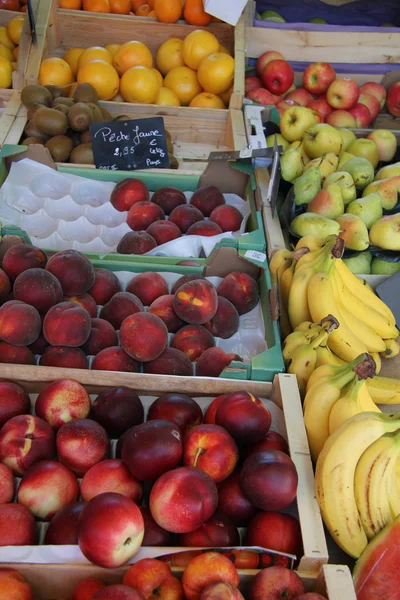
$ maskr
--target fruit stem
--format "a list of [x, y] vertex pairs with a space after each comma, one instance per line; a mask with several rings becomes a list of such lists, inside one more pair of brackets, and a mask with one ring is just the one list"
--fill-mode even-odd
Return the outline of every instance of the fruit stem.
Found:
[[197, 463], [200, 456], [204, 454], [206, 451], [203, 449], [202, 448], [198, 448], [194, 461], [193, 466], [196, 467], [197, 467]]
[[355, 365], [353, 369], [359, 380], [363, 380], [374, 377], [376, 373], [376, 365], [374, 359], [369, 354], [365, 353], [364, 358], [359, 364]]
[[331, 333], [333, 330], [338, 328], [340, 324], [339, 325], [339, 321], [332, 315], [330, 314], [319, 322], [322, 327], [325, 323], [330, 323], [330, 325], [325, 329], [327, 333]]
[[315, 350], [317, 348], [326, 341], [329, 335], [325, 329], [323, 329], [313, 342], [312, 344], [312, 348]]
[[292, 255], [292, 259], [296, 261], [300, 260], [300, 258], [310, 252], [310, 249], [307, 247], [303, 247], [293, 251]]

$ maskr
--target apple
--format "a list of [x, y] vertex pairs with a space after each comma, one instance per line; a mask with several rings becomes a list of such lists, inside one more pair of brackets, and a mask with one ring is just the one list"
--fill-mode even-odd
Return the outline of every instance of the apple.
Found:
[[239, 575], [234, 565], [228, 558], [221, 554], [216, 552], [207, 552], [193, 558], [188, 564], [183, 574], [182, 580], [184, 595], [187, 600], [199, 600], [202, 592], [208, 585], [217, 582], [225, 582], [229, 583], [235, 587], [238, 587], [240, 582]]
[[261, 79], [255, 76], [249, 76], [245, 77], [245, 93], [247, 96], [247, 93], [254, 89], [262, 87], [262, 83]]
[[281, 133], [287, 141], [292, 142], [297, 141], [301, 141], [306, 131], [315, 124], [315, 118], [313, 112], [307, 108], [294, 106], [285, 111], [281, 118], [280, 123]]
[[316, 111], [322, 115], [325, 120], [332, 111], [332, 109], [328, 103], [325, 96], [321, 96], [321, 97], [315, 100], [312, 100], [307, 106], [307, 108], [311, 109]]
[[272, 566], [258, 572], [251, 583], [249, 596], [249, 600], [264, 600], [267, 598], [271, 600], [278, 600], [282, 598], [286, 600], [293, 600], [305, 592], [304, 585], [299, 576], [293, 571], [281, 566]]
[[183, 534], [179, 538], [178, 546], [191, 547], [223, 547], [236, 546], [240, 545], [240, 538], [238, 530], [227, 515], [217, 510], [208, 520], [195, 531]]
[[78, 545], [77, 529], [77, 525], [79, 517], [83, 509], [86, 505], [86, 502], [75, 502], [58, 511], [51, 520], [47, 529], [44, 542], [47, 545]]
[[313, 112], [315, 120], [315, 124], [322, 123], [324, 122], [324, 118], [322, 114], [315, 110], [311, 109], [309, 109]]
[[388, 91], [387, 96], [386, 102], [388, 111], [392, 116], [399, 117], [400, 115], [400, 81], [399, 81], [392, 84]]
[[343, 153], [346, 152], [352, 143], [356, 138], [356, 136], [353, 131], [350, 130], [345, 128], [339, 128], [338, 130], [342, 138], [343, 142]]
[[281, 95], [283, 99], [286, 99], [287, 95], [292, 92], [296, 90], [297, 89], [294, 83], [293, 83], [287, 91], [281, 94]]
[[348, 111], [342, 110], [333, 110], [326, 118], [326, 122], [327, 124], [337, 128], [356, 128], [356, 120], [354, 116]]
[[360, 94], [370, 94], [374, 96], [379, 101], [381, 110], [384, 106], [387, 94], [386, 89], [380, 84], [376, 82], [367, 82], [360, 87]]
[[361, 157], [367, 159], [372, 165], [376, 170], [379, 160], [379, 153], [378, 148], [374, 141], [370, 139], [358, 138], [350, 145], [349, 149], [349, 153], [350, 153], [357, 157]]
[[349, 109], [349, 113], [355, 118], [356, 122], [356, 128], [365, 128], [369, 125], [372, 120], [371, 114], [368, 108], [365, 104], [361, 103], [356, 103], [353, 108]]
[[260, 87], [251, 90], [250, 92], [246, 93], [246, 98], [247, 98], [264, 106], [275, 105], [275, 95], [270, 92], [264, 88]]
[[328, 63], [322, 62], [318, 62], [310, 65], [305, 69], [303, 77], [303, 85], [305, 89], [313, 94], [323, 94], [327, 91], [329, 87], [336, 79], [336, 73], [332, 66]]
[[360, 94], [358, 86], [356, 82], [349, 78], [341, 78], [335, 80], [329, 87], [326, 94], [329, 105], [333, 108], [347, 110], [353, 107], [356, 103]]
[[278, 110], [281, 116], [283, 115], [284, 111], [296, 106], [300, 106], [299, 105], [296, 101], [292, 100], [287, 100], [289, 101], [284, 100], [280, 100], [276, 105], [276, 107]]
[[312, 159], [320, 157], [326, 153], [333, 153], [338, 155], [341, 151], [343, 147], [343, 142], [340, 133], [333, 127], [325, 123], [317, 124], [307, 129], [303, 137], [303, 143], [306, 154]]
[[259, 512], [251, 521], [248, 526], [245, 539], [245, 545], [252, 546], [258, 546], [279, 552], [291, 554], [299, 557], [302, 549], [302, 540], [299, 522], [291, 515], [272, 511], [270, 512]]
[[140, 593], [144, 600], [181, 600], [183, 595], [182, 590], [182, 586], [179, 580], [173, 576], [171, 569], [167, 564], [155, 558], [144, 558], [132, 565], [125, 574], [123, 580], [123, 584], [128, 586]]
[[291, 66], [287, 61], [279, 59], [267, 63], [262, 72], [261, 78], [266, 88], [272, 93], [280, 95], [287, 91], [292, 86], [294, 79], [294, 72]]
[[358, 102], [365, 105], [369, 109], [371, 116], [371, 120], [374, 121], [378, 115], [380, 111], [380, 104], [376, 97], [371, 94], [363, 93], [359, 96]]
[[183, 449], [183, 462], [185, 466], [191, 466], [196, 467], [207, 473], [216, 482], [226, 479], [233, 471], [238, 461], [239, 453], [235, 442], [232, 436], [224, 428], [217, 425], [210, 425], [204, 424], [193, 428], [187, 434], [184, 440]]
[[285, 97], [285, 101], [293, 100], [299, 105], [304, 107], [309, 105], [313, 100], [313, 97], [306, 89], [302, 88], [298, 88], [293, 91], [288, 93]]
[[264, 53], [257, 59], [256, 68], [256, 70], [259, 77], [261, 78], [264, 69], [267, 64], [273, 60], [284, 60], [284, 58], [282, 54], [276, 51], [268, 51]]
[[370, 133], [366, 138], [374, 141], [378, 149], [379, 155], [379, 161], [387, 162], [391, 161], [394, 157], [397, 149], [397, 141], [395, 135], [390, 131], [382, 129], [377, 129]]

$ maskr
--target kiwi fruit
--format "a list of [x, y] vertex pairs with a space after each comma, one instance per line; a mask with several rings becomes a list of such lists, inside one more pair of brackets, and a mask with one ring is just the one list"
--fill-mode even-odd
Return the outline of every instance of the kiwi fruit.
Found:
[[69, 128], [66, 133], [66, 134], [72, 141], [74, 148], [82, 143], [81, 138], [81, 134]]
[[62, 86], [52, 85], [45, 85], [46, 89], [51, 93], [53, 100], [54, 100], [60, 97], [65, 97], [67, 94], [66, 88], [60, 87]]
[[45, 145], [45, 146], [49, 151], [52, 157], [55, 162], [66, 162], [68, 159], [73, 148], [73, 143], [71, 139], [67, 136], [63, 135], [58, 135], [51, 138]]
[[173, 154], [174, 150], [172, 142], [167, 137], [166, 142], [168, 153]]
[[38, 109], [42, 107], [46, 107], [44, 106], [46, 105], [40, 104], [37, 105], [32, 107], [28, 109], [27, 113], [27, 117], [28, 121], [34, 118], [35, 115]]
[[80, 136], [80, 143], [83, 144], [91, 143], [91, 138], [90, 131], [88, 130], [83, 132], [82, 132]]
[[54, 100], [52, 105], [53, 107], [56, 105], [63, 104], [69, 107], [73, 106], [74, 105], [74, 101], [73, 98], [58, 97], [58, 98]]
[[179, 167], [179, 163], [175, 156], [173, 154], [169, 153], [168, 152], [169, 164], [169, 168], [172, 169], [178, 169]]
[[92, 149], [92, 144], [88, 143], [84, 144], [81, 144], [73, 149], [70, 156], [70, 162], [77, 164], [94, 164], [94, 157]]
[[46, 134], [51, 136], [58, 135], [64, 135], [68, 127], [68, 119], [64, 114], [57, 110], [50, 108], [39, 108], [35, 115], [35, 123], [39, 130]]
[[69, 107], [64, 104], [55, 104], [54, 106], [53, 104], [53, 109], [58, 111], [62, 113], [67, 116], [68, 116], [70, 109]]
[[165, 133], [166, 139], [171, 141], [172, 143], [172, 137], [169, 131], [167, 130], [165, 130]]
[[23, 144], [24, 145], [39, 144], [43, 144], [43, 140], [37, 137], [34, 137], [30, 136], [32, 137], [28, 137], [22, 142]]
[[92, 123], [99, 123], [104, 122], [104, 120], [102, 112], [100, 109], [100, 107], [93, 103], [88, 103], [87, 106], [89, 106], [92, 111], [93, 119]]
[[113, 121], [113, 117], [109, 111], [105, 108], [101, 106], [99, 107], [105, 121]]
[[86, 104], [82, 102], [78, 102], [72, 106], [69, 110], [68, 116], [68, 120], [70, 128], [77, 132], [81, 132], [86, 130], [93, 121], [93, 114], [91, 108]]
[[94, 103], [98, 102], [99, 98], [96, 90], [91, 84], [87, 83], [83, 83], [78, 85], [74, 93], [73, 98], [76, 103], [82, 102], [89, 103]]
[[120, 115], [116, 117], [112, 120], [116, 121], [127, 120], [131, 120], [132, 117], [127, 115]]
[[43, 133], [38, 127], [34, 118], [33, 120], [28, 121], [24, 131], [27, 136], [28, 137], [32, 137], [37, 138], [41, 140], [41, 143], [45, 143], [49, 138], [49, 136]]
[[42, 86], [38, 85], [28, 85], [22, 89], [21, 94], [21, 101], [24, 106], [28, 108], [31, 108], [37, 105], [41, 104], [45, 106], [50, 106], [52, 101], [52, 96], [49, 90]]

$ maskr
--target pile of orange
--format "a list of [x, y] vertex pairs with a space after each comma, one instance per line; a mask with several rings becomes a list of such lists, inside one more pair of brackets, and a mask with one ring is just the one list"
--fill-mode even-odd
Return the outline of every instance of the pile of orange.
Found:
[[199, 29], [190, 33], [185, 39], [171, 38], [165, 41], [159, 48], [154, 59], [148, 47], [140, 41], [132, 40], [121, 45], [113, 44], [104, 47], [72, 48], [65, 53], [63, 58], [48, 58], [42, 61], [39, 76], [40, 85], [54, 84], [64, 87], [70, 86], [71, 95], [77, 84], [88, 82], [95, 87], [101, 100], [109, 100], [170, 106], [188, 106], [200, 108], [224, 108], [228, 105], [233, 89], [234, 70], [235, 62], [227, 49], [221, 46], [216, 37], [207, 30]]
[[0, 9], [13, 11], [26, 12], [27, 8], [27, 0], [0, 0]]
[[18, 54], [20, 39], [25, 19], [24, 15], [18, 15], [9, 21], [6, 27], [0, 27], [0, 88], [10, 88], [12, 84], [12, 72], [17, 69]]

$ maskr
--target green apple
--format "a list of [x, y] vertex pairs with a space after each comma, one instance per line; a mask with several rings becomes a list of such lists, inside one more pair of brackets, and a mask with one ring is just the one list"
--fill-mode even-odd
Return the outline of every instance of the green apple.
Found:
[[339, 128], [338, 130], [339, 132], [342, 137], [343, 142], [343, 146], [342, 153], [347, 151], [352, 142], [356, 140], [356, 136], [355, 135], [351, 130], [343, 128]]
[[280, 15], [280, 14], [275, 11], [271, 10], [267, 10], [262, 12], [260, 16], [261, 20], [269, 21], [274, 22], [281, 22], [283, 23], [287, 21]]
[[310, 158], [316, 158], [321, 156], [326, 153], [332, 153], [339, 155], [343, 147], [343, 142], [342, 137], [338, 130], [328, 124], [320, 123], [309, 128], [305, 133], [303, 139], [304, 147], [307, 154]]
[[287, 141], [292, 142], [297, 141], [301, 141], [306, 131], [314, 125], [315, 125], [315, 118], [313, 112], [308, 108], [299, 106], [295, 106], [286, 110], [283, 114], [280, 120], [280, 125], [281, 133]]

